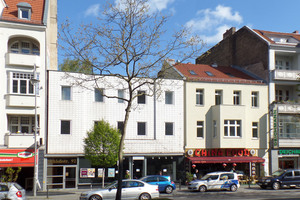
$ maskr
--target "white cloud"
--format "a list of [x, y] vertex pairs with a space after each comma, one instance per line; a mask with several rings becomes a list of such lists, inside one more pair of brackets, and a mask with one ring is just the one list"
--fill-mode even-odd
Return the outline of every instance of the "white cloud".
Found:
[[91, 5], [84, 13], [84, 15], [85, 17], [90, 16], [98, 17], [100, 12], [100, 4], [93, 4], [95, 5]]
[[234, 26], [238, 25], [243, 22], [243, 19], [241, 15], [237, 11], [233, 12], [231, 7], [227, 7], [222, 5], [218, 5], [214, 10], [208, 9], [199, 10], [197, 13], [197, 17], [193, 19], [192, 19], [185, 24], [186, 26], [191, 28], [194, 33], [195, 31], [198, 35], [202, 35], [202, 39], [207, 43], [214, 43], [220, 41], [224, 32], [231, 27]]

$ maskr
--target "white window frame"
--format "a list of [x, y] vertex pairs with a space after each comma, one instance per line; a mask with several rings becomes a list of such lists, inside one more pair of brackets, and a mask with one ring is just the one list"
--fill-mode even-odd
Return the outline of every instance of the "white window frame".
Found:
[[[15, 72], [10, 72], [10, 80], [11, 78], [10, 85], [10, 94], [14, 94], [29, 95], [33, 95], [35, 94], [34, 85], [29, 81], [34, 77], [33, 73]], [[24, 92], [21, 92], [23, 87], [22, 86], [22, 85], [26, 87]], [[37, 74], [37, 79], [39, 79], [39, 74]], [[39, 86], [37, 83], [37, 88], [39, 88]], [[21, 83], [25, 83], [25, 85], [23, 84]], [[17, 91], [15, 90], [16, 88], [17, 90]], [[38, 92], [37, 93], [38, 95]]]
[[[196, 132], [196, 137], [198, 138], [202, 138], [200, 139], [204, 138], [204, 121], [197, 121], [196, 124], [197, 125]], [[202, 136], [200, 136], [198, 135], [198, 131], [201, 131], [202, 132]]]
[[259, 107], [259, 92], [255, 91], [252, 91], [251, 94], [251, 103], [252, 107]]
[[[256, 138], [260, 137], [257, 135], [259, 135], [258, 128], [258, 122], [252, 122], [252, 138], [258, 139]], [[256, 132], [256, 136], [254, 136], [255, 130]]]
[[241, 128], [241, 120], [224, 120], [224, 137], [242, 137]]
[[[65, 101], [69, 101], [72, 100], [72, 94], [71, 96], [72, 92], [72, 87], [70, 86], [61, 86], [61, 100]], [[64, 94], [64, 88], [69, 88], [70, 89], [69, 92], [69, 96], [68, 94], [69, 98], [66, 98], [66, 96]]]
[[118, 103], [124, 103], [124, 99], [123, 101], [124, 97], [124, 93], [125, 93], [124, 89], [118, 89]]
[[198, 88], [196, 90], [196, 105], [201, 106], [205, 105], [204, 104], [204, 89]]
[[95, 102], [104, 102], [104, 92], [105, 92], [103, 88], [94, 88], [94, 98]]
[[138, 95], [137, 100], [138, 104], [146, 104], [146, 91], [142, 90], [140, 90], [139, 92], [138, 90]]
[[[9, 49], [10, 53], [22, 54], [29, 55], [40, 55], [40, 51], [39, 46], [37, 43], [27, 39], [20, 39], [15, 41], [11, 43], [10, 44]], [[28, 47], [23, 45], [26, 43], [28, 43]], [[14, 47], [15, 46], [17, 47]]]
[[233, 91], [233, 104], [236, 105], [241, 105], [241, 91]]
[[222, 96], [223, 92], [222, 90], [215, 90], [215, 105], [221, 105], [222, 103], [222, 98], [223, 94]]
[[[8, 125], [10, 134], [34, 134], [35, 122], [35, 116], [31, 115], [9, 115], [8, 118]], [[22, 132], [22, 127], [27, 127], [28, 131], [29, 132]], [[23, 123], [23, 121], [24, 119], [21, 118], [28, 118], [28, 123]], [[39, 127], [39, 116], [37, 116], [37, 127]], [[11, 118], [15, 118], [17, 121], [17, 123], [13, 123], [14, 120]], [[39, 134], [39, 130], [37, 130], [37, 134]], [[13, 129], [15, 129], [18, 131], [13, 131]]]
[[165, 91], [165, 104], [171, 105], [174, 104], [174, 92], [172, 91]]

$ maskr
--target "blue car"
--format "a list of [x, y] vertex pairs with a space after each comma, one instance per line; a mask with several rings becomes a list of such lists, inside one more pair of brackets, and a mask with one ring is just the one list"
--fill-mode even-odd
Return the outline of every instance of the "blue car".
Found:
[[150, 184], [154, 185], [158, 185], [159, 192], [164, 192], [168, 194], [172, 193], [176, 188], [176, 186], [174, 182], [172, 181], [171, 180], [170, 176], [156, 175], [148, 175], [150, 176], [143, 177], [139, 180], [141, 180]]

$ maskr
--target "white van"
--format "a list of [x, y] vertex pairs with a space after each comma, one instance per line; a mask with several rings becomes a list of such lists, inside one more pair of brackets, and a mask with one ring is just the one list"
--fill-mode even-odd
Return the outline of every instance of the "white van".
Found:
[[199, 180], [195, 180], [190, 182], [188, 186], [188, 189], [192, 191], [197, 191], [204, 192], [208, 190], [229, 190], [235, 192], [240, 186], [237, 174], [233, 172], [211, 172], [213, 173], [209, 173], [204, 176]]

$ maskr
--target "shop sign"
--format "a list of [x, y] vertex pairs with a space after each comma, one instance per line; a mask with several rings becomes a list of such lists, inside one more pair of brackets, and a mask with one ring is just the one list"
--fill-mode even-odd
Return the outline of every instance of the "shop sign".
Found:
[[202, 157], [214, 157], [231, 156], [248, 156], [252, 155], [253, 152], [250, 153], [250, 150], [246, 149], [195, 149], [193, 153], [191, 152], [194, 150], [188, 150], [187, 153], [189, 156]]
[[277, 109], [273, 109], [273, 148], [279, 148], [278, 141], [278, 118]]
[[115, 168], [108, 168], [108, 177], [113, 178], [115, 177]]
[[34, 150], [28, 149], [2, 149], [4, 150], [0, 150], [0, 167], [29, 167], [34, 166]]
[[48, 158], [48, 165], [76, 165], [77, 163], [77, 159], [75, 158]]
[[281, 155], [300, 155], [300, 149], [286, 149], [282, 150], [278, 150], [278, 154]]
[[80, 178], [95, 178], [95, 168], [80, 168]]

